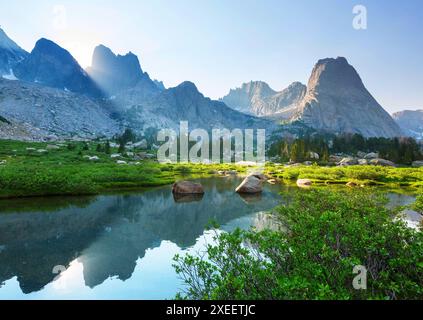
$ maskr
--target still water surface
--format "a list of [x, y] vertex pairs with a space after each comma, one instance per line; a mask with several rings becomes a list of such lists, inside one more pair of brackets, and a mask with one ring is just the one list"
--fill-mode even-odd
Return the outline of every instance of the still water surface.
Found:
[[[0, 201], [0, 299], [171, 299], [182, 286], [172, 266], [172, 258], [177, 254], [202, 251], [206, 243], [211, 243], [213, 234], [204, 229], [210, 220], [218, 221], [223, 231], [254, 226], [262, 228], [268, 221], [264, 212], [280, 204], [281, 198], [279, 193], [290, 192], [290, 187], [266, 184], [262, 196], [242, 197], [233, 191], [241, 181], [235, 177], [218, 177], [201, 180], [206, 192], [203, 197], [175, 199], [172, 194], [170, 185], [138, 193], [71, 198], [42, 198]], [[413, 202], [413, 195], [390, 194], [392, 204], [406, 204]], [[56, 275], [63, 270], [60, 277]]]

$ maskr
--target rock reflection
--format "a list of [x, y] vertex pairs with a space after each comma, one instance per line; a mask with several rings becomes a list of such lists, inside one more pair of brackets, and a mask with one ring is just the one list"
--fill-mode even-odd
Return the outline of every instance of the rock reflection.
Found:
[[204, 196], [204, 194], [181, 194], [173, 193], [174, 201], [177, 203], [183, 203], [198, 202], [202, 200]]

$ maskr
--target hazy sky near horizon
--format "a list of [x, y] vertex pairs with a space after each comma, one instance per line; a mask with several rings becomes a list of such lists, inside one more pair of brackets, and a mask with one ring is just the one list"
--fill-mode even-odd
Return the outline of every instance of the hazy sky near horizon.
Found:
[[[396, 1], [392, 0], [289, 0], [201, 0], [88, 0], [67, 0], [7, 1], [1, 0], [0, 5], [0, 25], [9, 36], [27, 51], [31, 51], [36, 41], [42, 37], [51, 39], [70, 51], [83, 67], [90, 66], [93, 48], [100, 43], [108, 46], [116, 53], [122, 54], [131, 51], [138, 55], [143, 70], [148, 72], [152, 78], [162, 80], [168, 88], [187, 80], [194, 82], [203, 94], [212, 98], [219, 98], [226, 94], [229, 90], [251, 80], [264, 80], [275, 90], [281, 90], [294, 81], [306, 83], [314, 65], [319, 58], [344, 56], [357, 69], [369, 91], [390, 112], [406, 109], [423, 109], [423, 0]], [[360, 4], [367, 8], [367, 30], [357, 30], [353, 28], [353, 7]]]

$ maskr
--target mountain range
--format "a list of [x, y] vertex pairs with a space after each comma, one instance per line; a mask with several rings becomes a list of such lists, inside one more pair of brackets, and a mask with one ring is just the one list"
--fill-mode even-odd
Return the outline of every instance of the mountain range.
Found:
[[414, 138], [419, 140], [423, 140], [423, 110], [406, 110], [398, 112], [393, 114], [393, 117], [405, 134], [406, 135]]
[[171, 128], [177, 129], [181, 120], [189, 121], [190, 129], [203, 128], [209, 130], [213, 128], [265, 128], [269, 132], [291, 130], [299, 123], [314, 130], [333, 133], [359, 133], [367, 137], [376, 136], [391, 137], [414, 133], [410, 121], [397, 120], [401, 128], [369, 93], [355, 69], [342, 57], [319, 60], [313, 70], [307, 86], [299, 82], [294, 82], [285, 89], [276, 91], [263, 81], [252, 81], [232, 90], [224, 97], [218, 101], [204, 97], [192, 82], [186, 81], [173, 88], [166, 88], [161, 81], [151, 79], [147, 72], [143, 71], [138, 57], [131, 52], [120, 56], [102, 44], [94, 49], [91, 66], [84, 70], [69, 52], [52, 41], [43, 38], [37, 41], [33, 50], [29, 53], [22, 49], [0, 29], [0, 81], [0, 115], [9, 122], [2, 122], [2, 137], [10, 125], [10, 138], [16, 138], [11, 124], [24, 126], [30, 133], [30, 138], [53, 135], [60, 137], [75, 136], [90, 138], [98, 136], [112, 136], [129, 127], [140, 134], [150, 129]]
[[221, 100], [234, 109], [277, 120], [291, 121], [301, 121], [306, 125], [321, 131], [337, 133], [348, 132], [361, 134], [366, 137], [395, 137], [403, 134], [399, 126], [366, 89], [356, 70], [342, 56], [335, 59], [330, 58], [319, 60], [313, 69], [307, 86], [296, 81], [285, 89], [279, 92], [274, 91], [265, 82], [252, 82], [244, 84], [240, 88], [232, 90]]

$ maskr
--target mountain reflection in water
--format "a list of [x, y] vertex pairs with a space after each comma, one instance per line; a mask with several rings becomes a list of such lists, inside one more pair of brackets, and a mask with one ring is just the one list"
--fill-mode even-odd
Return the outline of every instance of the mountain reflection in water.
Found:
[[[220, 177], [200, 180], [206, 192], [203, 197], [191, 197], [176, 198], [172, 195], [170, 186], [152, 189], [143, 193], [119, 195], [105, 195], [88, 198], [52, 198], [5, 200], [0, 209], [0, 298], [7, 298], [5, 290], [13, 291], [11, 295], [23, 298], [19, 294], [27, 294], [41, 291], [58, 276], [51, 271], [56, 265], [82, 269], [84, 286], [93, 289], [98, 287], [108, 279], [127, 280], [134, 276], [134, 270], [138, 271], [137, 265], [142, 266], [146, 252], [153, 254], [154, 249], [168, 248], [170, 256], [156, 262], [158, 270], [163, 263], [167, 264], [166, 273], [154, 279], [145, 279], [138, 286], [175, 293], [177, 288], [169, 288], [163, 281], [168, 278], [176, 278], [171, 265], [173, 255], [195, 245], [205, 233], [205, 226], [212, 220], [218, 221], [224, 231], [237, 227], [247, 228], [259, 218], [258, 213], [275, 207], [280, 201], [281, 186], [266, 185], [262, 195], [253, 197], [241, 197], [233, 191], [241, 180], [233, 177]], [[99, 299], [104, 296], [115, 298], [148, 298], [165, 296], [144, 294], [140, 296], [132, 295], [114, 296], [109, 291], [107, 295], [98, 294]], [[12, 278], [16, 279], [21, 291], [7, 288]], [[42, 298], [57, 298], [46, 293]], [[128, 286], [128, 290], [135, 289]]]

